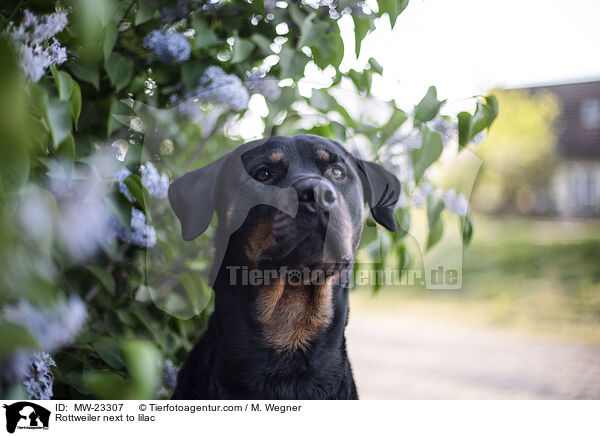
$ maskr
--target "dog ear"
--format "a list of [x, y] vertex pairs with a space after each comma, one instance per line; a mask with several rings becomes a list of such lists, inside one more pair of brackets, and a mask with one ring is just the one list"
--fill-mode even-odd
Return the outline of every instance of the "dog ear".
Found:
[[182, 238], [187, 241], [191, 241], [207, 230], [215, 210], [216, 197], [215, 193], [218, 179], [227, 155], [210, 164], [185, 174], [171, 183], [168, 190], [168, 197], [172, 208], [181, 223], [182, 233]]
[[398, 200], [401, 190], [401, 186], [397, 177], [379, 165], [374, 163], [357, 159], [358, 172], [361, 179], [366, 200], [370, 207], [372, 216], [376, 221], [391, 231], [397, 231], [397, 226], [394, 214], [394, 207]]

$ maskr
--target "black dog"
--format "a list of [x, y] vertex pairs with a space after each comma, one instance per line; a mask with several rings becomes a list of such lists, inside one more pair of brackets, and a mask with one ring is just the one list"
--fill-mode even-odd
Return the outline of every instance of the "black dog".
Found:
[[[183, 238], [191, 241], [206, 230], [215, 210], [218, 217], [216, 240], [216, 257], [213, 267], [215, 309], [206, 332], [193, 349], [179, 374], [173, 399], [358, 399], [346, 348], [344, 332], [348, 317], [349, 282], [340, 279], [350, 273], [362, 231], [365, 200], [369, 205], [374, 219], [390, 230], [397, 231], [393, 208], [401, 191], [398, 179], [378, 165], [357, 159], [335, 141], [312, 135], [300, 135], [293, 137], [276, 136], [245, 144], [211, 164], [186, 174], [172, 183], [169, 190], [170, 202], [181, 223]], [[244, 273], [257, 280], [244, 280]]]

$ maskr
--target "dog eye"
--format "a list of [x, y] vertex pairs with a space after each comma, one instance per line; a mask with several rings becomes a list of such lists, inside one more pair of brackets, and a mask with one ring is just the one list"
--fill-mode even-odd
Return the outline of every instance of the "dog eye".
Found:
[[344, 178], [345, 176], [345, 172], [343, 168], [339, 165], [335, 165], [331, 167], [330, 172], [332, 178], [336, 180], [340, 180]]
[[256, 180], [261, 181], [263, 182], [268, 180], [272, 177], [272, 173], [266, 168], [262, 168], [256, 173], [255, 178]]

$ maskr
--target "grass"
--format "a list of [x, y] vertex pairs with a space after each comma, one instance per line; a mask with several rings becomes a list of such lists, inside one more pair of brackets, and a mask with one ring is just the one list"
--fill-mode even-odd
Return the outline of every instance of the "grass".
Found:
[[463, 264], [463, 285], [460, 290], [444, 291], [427, 290], [421, 287], [385, 287], [375, 296], [367, 289], [359, 289], [352, 294], [352, 309], [360, 311], [385, 311], [408, 315], [457, 319], [466, 322], [503, 327], [538, 334], [563, 338], [575, 342], [600, 343], [600, 221], [572, 221], [529, 219], [524, 218], [476, 216], [474, 220], [476, 226], [473, 241], [464, 251]]

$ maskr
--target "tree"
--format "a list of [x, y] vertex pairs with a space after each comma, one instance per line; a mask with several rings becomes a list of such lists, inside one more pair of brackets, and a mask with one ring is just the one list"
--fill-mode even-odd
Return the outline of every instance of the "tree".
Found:
[[[439, 115], [443, 103], [432, 86], [412, 111], [401, 110], [393, 101], [378, 101], [370, 96], [371, 81], [383, 71], [374, 58], [360, 71], [340, 71], [344, 50], [338, 20], [350, 16], [355, 28], [355, 52], [379, 19], [389, 19], [393, 26], [408, 0], [380, 0], [373, 11], [363, 1], [305, 2], [182, 0], [165, 2], [125, 0], [68, 0], [33, 4], [26, 10], [19, 1], [3, 2], [0, 11], [4, 30], [0, 39], [0, 121], [2, 144], [0, 187], [0, 283], [3, 312], [0, 329], [3, 339], [0, 356], [6, 362], [1, 375], [2, 393], [7, 397], [57, 398], [147, 398], [168, 396], [177, 367], [203, 329], [211, 309], [212, 290], [200, 276], [210, 265], [210, 231], [193, 243], [183, 243], [165, 197], [170, 179], [209, 162], [242, 142], [240, 126], [249, 118], [264, 125], [263, 134], [308, 132], [362, 145], [362, 152], [382, 161], [402, 179], [405, 189], [395, 215], [403, 232], [390, 234], [368, 227], [362, 244], [381, 247], [375, 268], [393, 260], [403, 269], [409, 262], [402, 239], [410, 227], [408, 211], [447, 141], [456, 141], [463, 147], [478, 133], [490, 127], [498, 111], [494, 96], [476, 97], [475, 113], [460, 113], [456, 130], [450, 117]], [[427, 191], [432, 247], [442, 235], [440, 216], [445, 206], [436, 193]], [[299, 91], [299, 84], [309, 64], [330, 77], [328, 86], [313, 89], [308, 97]], [[375, 104], [381, 116], [375, 119], [360, 111], [352, 99]], [[462, 210], [460, 223], [471, 222]]]
[[482, 171], [474, 195], [474, 204], [484, 210], [506, 211], [513, 212], [519, 210], [519, 199], [521, 212], [532, 212], [533, 205], [524, 204], [527, 196], [538, 194], [550, 186], [550, 178], [553, 174], [552, 169], [556, 162], [556, 131], [555, 120], [559, 113], [560, 107], [556, 97], [548, 92], [537, 92], [533, 94], [525, 90], [494, 90], [503, 110], [495, 123], [494, 128], [484, 142], [477, 148], [477, 152], [483, 159]]

